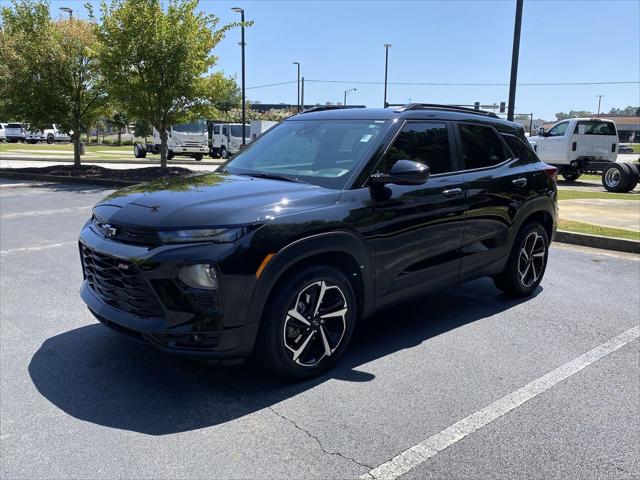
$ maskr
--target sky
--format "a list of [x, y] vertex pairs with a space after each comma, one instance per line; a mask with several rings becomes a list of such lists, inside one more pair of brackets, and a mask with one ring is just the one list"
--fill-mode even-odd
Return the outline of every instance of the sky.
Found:
[[[231, 7], [242, 7], [254, 25], [246, 29], [246, 83], [248, 100], [266, 103], [297, 103], [296, 66], [291, 63], [299, 60], [305, 80], [305, 103], [343, 102], [344, 90], [358, 89], [349, 93], [348, 103], [377, 107], [383, 104], [384, 44], [390, 42], [388, 101], [392, 103], [422, 102], [426, 103], [491, 104], [508, 100], [515, 7], [515, 0], [423, 1], [338, 1], [200, 0], [199, 9], [220, 16], [220, 25], [239, 20], [239, 14], [231, 11]], [[598, 95], [602, 95], [602, 111], [607, 112], [613, 107], [640, 106], [640, 0], [524, 0], [516, 106], [516, 113], [533, 113], [534, 117], [553, 121], [556, 112], [575, 110], [597, 111]], [[216, 68], [240, 79], [240, 29], [233, 29], [213, 51], [220, 58]], [[85, 0], [53, 0], [52, 12], [55, 16], [59, 6], [71, 6], [83, 18]], [[538, 83], [590, 83], [594, 82], [635, 82], [588, 85], [526, 85]], [[462, 84], [468, 85], [405, 85], [401, 83]], [[282, 82], [292, 82], [284, 85], [262, 86]]]

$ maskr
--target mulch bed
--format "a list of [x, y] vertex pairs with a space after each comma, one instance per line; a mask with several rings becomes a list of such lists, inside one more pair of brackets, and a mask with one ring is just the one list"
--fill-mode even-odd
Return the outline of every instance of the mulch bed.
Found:
[[0, 172], [12, 172], [74, 177], [92, 179], [119, 180], [139, 182], [146, 182], [161, 179], [171, 178], [194, 173], [193, 171], [183, 167], [168, 167], [164, 170], [159, 167], [152, 167], [125, 169], [113, 169], [92, 165], [82, 165], [78, 167], [71, 165], [56, 165], [52, 166], [40, 167], [8, 168], [0, 169]]

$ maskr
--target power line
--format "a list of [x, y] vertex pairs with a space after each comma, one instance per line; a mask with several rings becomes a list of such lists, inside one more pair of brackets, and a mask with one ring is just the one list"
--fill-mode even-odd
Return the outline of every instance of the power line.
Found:
[[[640, 84], [640, 81], [603, 81], [601, 82], [526, 82], [518, 83], [518, 86], [576, 86], [599, 85], [615, 85]], [[452, 82], [445, 83], [429, 82], [388, 82], [389, 85], [418, 86], [508, 86], [510, 83], [474, 83], [462, 82], [458, 83]], [[383, 85], [385, 82], [375, 81], [355, 81], [337, 80], [315, 79], [307, 79], [306, 82], [321, 83], [352, 84], [371, 85]], [[296, 80], [248, 87], [246, 89], [256, 89], [296, 83]]]

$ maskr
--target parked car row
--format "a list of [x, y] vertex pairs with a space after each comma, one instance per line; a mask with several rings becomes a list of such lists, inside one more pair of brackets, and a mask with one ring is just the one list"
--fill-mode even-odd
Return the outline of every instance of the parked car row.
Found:
[[34, 144], [41, 141], [51, 144], [58, 142], [67, 142], [71, 141], [71, 134], [63, 131], [55, 124], [50, 124], [43, 130], [28, 130], [25, 124], [18, 123], [0, 123], [0, 141], [6, 141], [11, 143], [24, 142]]

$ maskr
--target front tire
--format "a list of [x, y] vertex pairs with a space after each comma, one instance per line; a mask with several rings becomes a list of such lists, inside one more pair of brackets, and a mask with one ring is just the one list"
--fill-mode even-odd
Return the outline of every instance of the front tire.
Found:
[[227, 149], [223, 146], [220, 150], [220, 156], [221, 158], [226, 160], [228, 157], [228, 153]]
[[193, 158], [194, 158], [194, 160], [198, 161], [202, 161], [203, 159], [203, 154], [195, 154]]
[[338, 269], [326, 266], [316, 266], [297, 271], [276, 286], [269, 303], [265, 308], [256, 347], [256, 355], [259, 361], [280, 376], [290, 379], [300, 380], [317, 376], [328, 370], [344, 352], [351, 338], [357, 316], [357, 309], [354, 291], [346, 276]]
[[146, 156], [146, 147], [139, 142], [134, 143], [134, 154], [135, 158], [145, 158]]
[[46, 139], [46, 143], [49, 144], [53, 144], [55, 141], [54, 135], [50, 134], [49, 134]]
[[563, 173], [562, 176], [566, 182], [573, 182], [577, 180], [581, 175], [582, 174], [576, 173]]
[[506, 294], [513, 297], [525, 297], [534, 292], [540, 283], [546, 270], [549, 246], [547, 233], [540, 223], [528, 223], [520, 230], [514, 242], [510, 256], [503, 272], [493, 277], [495, 285]]

